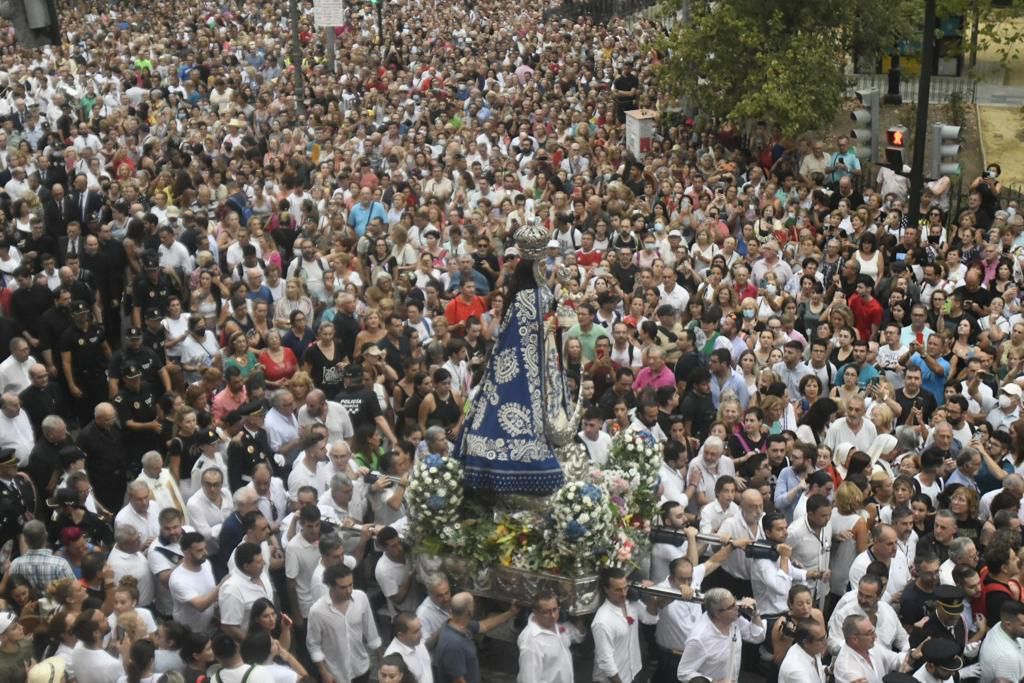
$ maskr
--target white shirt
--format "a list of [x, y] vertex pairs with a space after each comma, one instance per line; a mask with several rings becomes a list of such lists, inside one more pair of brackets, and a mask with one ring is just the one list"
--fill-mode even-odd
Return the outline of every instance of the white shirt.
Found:
[[160, 509], [156, 502], [150, 500], [147, 516], [139, 515], [130, 503], [118, 512], [115, 518], [115, 530], [122, 525], [133, 526], [139, 533], [141, 543], [145, 546], [149, 539], [159, 537], [159, 523], [158, 518]]
[[28, 466], [29, 457], [34, 446], [35, 438], [31, 423], [27, 414], [22, 408], [13, 419], [0, 411], [0, 448], [14, 448], [19, 467]]
[[[815, 570], [822, 572], [830, 569], [832, 529], [830, 521], [820, 532], [814, 532], [804, 517], [793, 522], [789, 529], [787, 543], [793, 550], [792, 556], [805, 570]], [[829, 589], [826, 585], [818, 580], [813, 583], [818, 584], [818, 594]]]
[[412, 611], [416, 609], [417, 601], [415, 587], [410, 587], [404, 599], [397, 603], [393, 601], [392, 596], [396, 595], [412, 571], [408, 563], [396, 563], [386, 556], [381, 556], [375, 567], [375, 577], [382, 592], [387, 599], [389, 613], [392, 617], [399, 611]]
[[273, 591], [271, 586], [264, 583], [263, 576], [253, 579], [247, 575], [238, 572], [231, 573], [221, 586], [218, 598], [218, 603], [222, 624], [239, 627], [243, 633], [247, 632], [252, 604], [261, 597], [273, 601]]
[[806, 571], [797, 567], [791, 561], [787, 572], [782, 571], [780, 558], [776, 560], [761, 559], [751, 561], [750, 578], [759, 613], [767, 615], [776, 615], [785, 613], [788, 609], [787, 602], [788, 593], [794, 581], [806, 583]]
[[449, 613], [440, 607], [429, 597], [426, 597], [416, 609], [416, 617], [421, 620], [422, 628], [422, 638], [424, 642], [428, 642], [433, 636], [439, 632], [450, 616]]
[[296, 502], [299, 489], [305, 486], [310, 486], [316, 489], [318, 499], [326, 490], [327, 482], [320, 471], [329, 463], [317, 462], [312, 470], [306, 465], [305, 456], [295, 459], [288, 480], [288, 499]]
[[[885, 600], [892, 603], [892, 597], [901, 592], [911, 578], [906, 555], [898, 551], [889, 564], [889, 574], [885, 594]], [[868, 567], [875, 559], [869, 547], [869, 548], [857, 556], [850, 567], [849, 576], [849, 587], [855, 589], [866, 572]]]
[[735, 467], [731, 459], [723, 454], [718, 461], [715, 472], [711, 472], [708, 468], [703, 457], [698, 457], [691, 460], [687, 472], [686, 478], [688, 482], [691, 473], [694, 468], [700, 471], [702, 479], [696, 493], [703, 493], [708, 500], [715, 500], [715, 485], [718, 479], [723, 476], [735, 476]]
[[723, 634], [707, 615], [702, 614], [686, 643], [677, 671], [679, 680], [688, 680], [697, 675], [702, 675], [714, 681], [726, 681], [735, 682], [739, 679], [742, 642], [759, 643], [764, 641], [766, 631], [763, 623], [757, 625], [740, 616], [730, 627], [729, 634]]
[[322, 419], [309, 414], [308, 408], [304, 405], [298, 410], [298, 425], [304, 427], [314, 424], [322, 424], [327, 427], [329, 440], [333, 444], [352, 438], [355, 433], [347, 410], [339, 403], [332, 401], [327, 401], [327, 408], [326, 417]]
[[187, 508], [190, 522], [197, 532], [201, 534], [209, 540], [218, 538], [223, 522], [233, 511], [232, 496], [226, 487], [221, 489], [221, 500], [219, 505], [208, 498], [204, 490], [199, 489], [188, 499]]
[[[676, 651], [683, 651], [687, 640], [695, 627], [702, 614], [701, 605], [696, 603], [680, 600], [673, 600], [660, 610], [656, 627], [656, 641], [659, 646], [666, 649]], [[693, 568], [693, 577], [690, 586], [695, 590], [699, 590], [706, 574], [705, 565], [701, 564]], [[656, 585], [656, 587], [674, 592], [678, 590], [666, 580]]]
[[115, 546], [108, 555], [107, 562], [113, 571], [113, 579], [116, 584], [123, 576], [133, 576], [137, 581], [137, 586], [139, 593], [138, 605], [147, 606], [153, 603], [155, 595], [154, 578], [149, 568], [149, 564], [146, 558], [141, 552], [127, 553], [119, 549]]
[[660, 583], [666, 580], [669, 575], [669, 568], [672, 561], [682, 557], [686, 557], [688, 546], [688, 542], [684, 542], [681, 546], [677, 546], [671, 543], [656, 543], [651, 545], [651, 555], [650, 580], [656, 583]]
[[72, 664], [78, 683], [111, 683], [124, 674], [124, 668], [119, 660], [101, 649], [88, 649], [80, 642], [75, 645], [72, 654]]
[[709, 533], [717, 534], [721, 526], [726, 519], [740, 514], [740, 507], [734, 502], [730, 502], [728, 506], [724, 509], [719, 501], [716, 499], [705, 505], [700, 511], [700, 533], [706, 534]]
[[285, 555], [285, 570], [287, 579], [294, 581], [300, 614], [304, 617], [308, 616], [309, 610], [313, 603], [311, 579], [316, 568], [320, 563], [320, 555], [317, 542], [310, 543], [303, 537], [301, 533], [297, 533], [290, 541]]
[[[179, 543], [163, 544], [158, 538], [150, 547], [148, 554], [148, 562], [150, 571], [155, 578], [156, 594], [156, 607], [159, 613], [166, 615], [172, 613], [172, 599], [169, 591], [169, 587], [159, 580], [159, 575], [166, 571], [171, 572], [182, 562], [183, 556]], [[183, 532], [190, 532], [194, 530], [190, 527], [183, 527]]]
[[981, 666], [981, 680], [987, 683], [997, 678], [1002, 678], [1012, 681], [1019, 681], [1024, 675], [1024, 648], [1020, 639], [1013, 638], [1003, 631], [1001, 623], [995, 625], [987, 634], [982, 644], [979, 659]]
[[578, 436], [587, 449], [592, 463], [595, 467], [602, 468], [606, 466], [612, 441], [612, 437], [603, 431], [599, 431], [597, 440], [591, 441], [585, 435], [585, 431], [578, 431]]
[[298, 438], [298, 422], [294, 416], [281, 413], [276, 408], [268, 411], [264, 421], [264, 428], [267, 434], [269, 445], [275, 453], [279, 452], [282, 445], [288, 442], [293, 441]]
[[838, 418], [828, 429], [825, 439], [825, 445], [834, 451], [838, 444], [846, 442], [853, 444], [856, 449], [867, 452], [877, 435], [875, 425], [865, 418], [862, 419], [862, 424], [859, 430], [855, 433], [847, 424], [846, 418]]
[[[271, 476], [269, 491], [267, 496], [260, 495], [257, 504], [257, 508], [270, 523], [280, 522], [288, 511], [288, 496], [284, 485], [280, 478]], [[255, 492], [256, 490], [251, 481], [245, 486]]]
[[899, 669], [900, 656], [879, 643], [869, 650], [870, 663], [844, 643], [833, 664], [833, 670], [836, 683], [851, 683], [859, 679], [863, 680], [869, 683], [881, 683], [882, 679], [886, 674]]
[[780, 667], [778, 677], [779, 683], [824, 683], [826, 678], [820, 656], [811, 657], [801, 646], [794, 644], [787, 652]]
[[29, 371], [32, 366], [38, 363], [31, 355], [27, 357], [26, 361], [22, 363], [18, 362], [13, 354], [0, 363], [0, 391], [18, 394], [30, 385], [31, 381], [29, 375]]
[[162, 468], [158, 477], [152, 478], [144, 471], [139, 474], [135, 481], [140, 481], [148, 485], [152, 502], [160, 510], [171, 508], [177, 509], [187, 520], [187, 512], [184, 499], [170, 470], [166, 468]]
[[402, 642], [396, 637], [391, 642], [385, 651], [384, 656], [395, 653], [400, 654], [418, 683], [433, 683], [433, 675], [430, 655], [425, 645], [422, 641], [415, 647], [410, 647]]
[[[719, 530], [720, 535], [728, 533], [730, 538], [734, 540], [744, 539], [761, 540], [764, 536], [760, 518], [756, 521], [756, 533], [752, 534], [741, 513], [726, 519], [722, 524]], [[747, 558], [745, 553], [735, 552], [730, 554], [726, 561], [722, 564], [722, 568], [735, 578], [750, 580], [750, 567], [751, 563]]]
[[174, 241], [169, 248], [161, 243], [158, 248], [159, 264], [161, 268], [180, 268], [186, 275], [192, 271], [192, 260], [187, 248], [182, 242]]
[[[899, 652], [909, 648], [909, 638], [894, 609], [885, 600], [880, 600], [877, 609], [877, 616], [875, 626], [877, 644], [888, 650]], [[828, 623], [829, 643], [829, 650], [835, 654], [845, 643], [842, 631], [843, 620], [852, 615], [867, 616], [857, 601], [857, 590], [852, 590], [847, 593], [839, 600]]]
[[626, 611], [606, 601], [598, 609], [591, 626], [594, 643], [593, 681], [608, 682], [616, 673], [623, 682], [633, 681], [643, 668], [639, 644], [639, 623], [656, 624], [657, 616], [648, 613], [645, 605], [638, 602], [626, 602]]
[[206, 633], [209, 629], [217, 603], [213, 602], [204, 610], [198, 610], [190, 604], [191, 600], [209, 593], [215, 588], [216, 584], [210, 562], [204, 562], [198, 571], [192, 571], [181, 565], [172, 572], [169, 582], [169, 588], [172, 598], [172, 612], [174, 620], [180, 623], [189, 625], [192, 630], [199, 633]]
[[219, 679], [218, 683], [242, 683], [243, 679], [248, 683], [275, 683], [274, 679], [266, 667], [258, 665], [253, 666], [247, 664], [243, 664], [233, 669], [220, 669], [216, 675]]
[[[328, 591], [327, 587], [323, 582], [323, 576], [326, 569], [320, 561], [314, 570], [310, 581], [311, 587], [311, 594], [313, 603], [328, 595]], [[342, 559], [342, 563], [354, 570], [357, 565], [356, 559], [352, 556], [346, 554]]]
[[519, 649], [519, 669], [516, 683], [573, 683], [573, 664], [570, 646], [573, 641], [573, 629], [567, 624], [556, 623], [553, 630], [544, 628], [538, 625], [531, 615], [526, 626], [519, 635], [517, 642]]
[[352, 591], [352, 597], [344, 614], [335, 607], [328, 597], [318, 600], [311, 609], [307, 629], [307, 646], [314, 664], [326, 660], [329, 671], [343, 682], [367, 672], [370, 666], [369, 649], [380, 648], [381, 641], [375, 625], [373, 612], [366, 594], [357, 589]]
[[663, 462], [660, 466], [660, 481], [663, 487], [662, 503], [671, 501], [679, 503], [684, 508], [688, 506], [689, 500], [686, 493], [687, 483], [684, 477], [685, 473]]

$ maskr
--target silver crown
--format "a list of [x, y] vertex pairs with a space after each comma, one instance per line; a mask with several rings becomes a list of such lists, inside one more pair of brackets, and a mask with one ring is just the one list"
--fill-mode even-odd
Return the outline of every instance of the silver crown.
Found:
[[539, 218], [532, 218], [521, 228], [515, 232], [514, 237], [517, 246], [522, 256], [529, 260], [538, 260], [544, 257], [546, 253], [546, 248], [550, 238], [548, 232]]

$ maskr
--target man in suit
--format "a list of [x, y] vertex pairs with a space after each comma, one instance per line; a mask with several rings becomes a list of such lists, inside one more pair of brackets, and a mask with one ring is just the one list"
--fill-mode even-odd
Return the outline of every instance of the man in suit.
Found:
[[85, 241], [82, 235], [82, 228], [80, 224], [77, 220], [73, 219], [66, 224], [66, 234], [58, 239], [57, 257], [61, 265], [66, 265], [69, 256], [74, 255], [80, 255], [84, 252], [85, 246]]
[[43, 214], [46, 233], [62, 239], [67, 233], [67, 228], [71, 215], [70, 201], [65, 195], [63, 184], [58, 183], [51, 186], [51, 198], [43, 205]]
[[44, 153], [40, 153], [37, 157], [36, 165], [40, 180], [40, 184], [52, 192], [54, 186], [58, 184], [62, 186], [61, 191], [62, 202], [64, 197], [63, 188], [67, 182], [67, 173], [63, 167], [62, 161], [58, 158], [58, 163], [51, 163], [50, 157]]
[[74, 190], [71, 195], [71, 205], [72, 211], [69, 218], [79, 221], [82, 226], [88, 226], [92, 220], [97, 218], [102, 210], [104, 202], [101, 194], [88, 190], [87, 185], [88, 180], [85, 174], [79, 173], [74, 180]]

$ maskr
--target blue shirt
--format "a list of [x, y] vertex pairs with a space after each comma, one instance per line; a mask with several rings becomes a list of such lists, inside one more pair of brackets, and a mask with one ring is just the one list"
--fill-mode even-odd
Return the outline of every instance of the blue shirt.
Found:
[[352, 208], [349, 215], [348, 225], [354, 229], [358, 237], [362, 237], [365, 233], [370, 222], [375, 218], [380, 218], [386, 226], [387, 224], [387, 213], [382, 205], [378, 202], [371, 202], [370, 207], [364, 207], [362, 203], [358, 202]]
[[[863, 390], [867, 388], [868, 383], [872, 380], [881, 376], [879, 372], [875, 366], [866, 363], [859, 371], [858, 382], [858, 387]], [[847, 363], [840, 368], [835, 374], [833, 381], [834, 386], [839, 386], [846, 368], [852, 366], [856, 367], [856, 363]]]
[[944, 404], [944, 387], [946, 378], [949, 372], [950, 366], [949, 362], [942, 358], [935, 359], [938, 364], [943, 368], [943, 372], [940, 376], [934, 373], [919, 353], [914, 353], [909, 362], [921, 368], [922, 374], [922, 388], [929, 391], [935, 399], [938, 407]]
[[[474, 269], [472, 273], [473, 280], [476, 286], [476, 294], [481, 295], [486, 295], [490, 293], [490, 283], [484, 275]], [[462, 278], [462, 272], [458, 271], [452, 274], [448, 291], [457, 291], [461, 288]]]
[[793, 514], [797, 503], [800, 499], [800, 495], [795, 496], [792, 500], [788, 500], [788, 493], [792, 490], [798, 487], [801, 480], [790, 465], [782, 469], [777, 479], [774, 497], [774, 505], [776, 510], [785, 514], [788, 522], [792, 522], [793, 518]]
[[722, 392], [731, 390], [736, 396], [741, 405], [741, 409], [745, 409], [749, 402], [749, 393], [744, 378], [733, 370], [729, 376], [723, 383], [713, 372], [711, 376], [711, 394], [714, 406], [717, 409], [720, 405]]
[[463, 633], [453, 628], [447, 623], [441, 628], [434, 654], [434, 661], [437, 667], [439, 676], [437, 680], [443, 682], [449, 682], [461, 677], [468, 683], [481, 683], [481, 676], [476, 645], [473, 639], [479, 630], [479, 624], [475, 621], [468, 624], [467, 633]]

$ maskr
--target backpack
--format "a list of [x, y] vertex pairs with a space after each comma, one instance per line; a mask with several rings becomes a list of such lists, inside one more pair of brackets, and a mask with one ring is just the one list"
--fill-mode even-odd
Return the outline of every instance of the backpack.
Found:
[[[241, 683], [247, 683], [248, 679], [255, 668], [255, 665], [250, 665], [249, 667], [243, 676]], [[221, 672], [219, 670], [214, 676], [215, 683], [223, 683], [221, 676]]]

